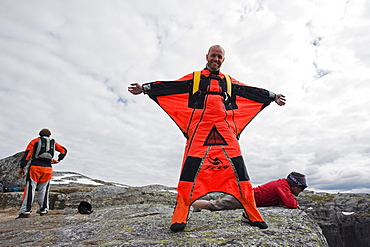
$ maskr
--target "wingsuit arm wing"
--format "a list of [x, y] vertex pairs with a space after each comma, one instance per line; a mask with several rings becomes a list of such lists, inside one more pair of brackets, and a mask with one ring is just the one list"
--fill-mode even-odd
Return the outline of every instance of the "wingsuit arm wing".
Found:
[[[189, 107], [189, 96], [192, 89], [193, 78], [193, 74], [189, 74], [175, 81], [158, 81], [146, 83], [142, 85], [144, 92], [162, 108], [173, 120], [178, 126], [186, 138], [188, 138], [187, 133], [188, 124], [194, 111], [194, 107]], [[263, 109], [275, 100], [275, 94], [263, 89], [244, 85], [231, 77], [232, 83], [232, 95], [229, 101], [229, 105], [225, 107], [230, 110], [237, 120], [235, 123], [238, 136], [251, 120]]]
[[234, 84], [233, 85], [233, 94], [237, 96], [238, 96], [251, 100], [261, 103], [267, 104], [266, 106], [270, 103], [275, 100], [276, 94], [265, 89], [254, 87], [244, 85]]
[[234, 116], [237, 121], [235, 121], [235, 125], [236, 131], [238, 138], [244, 129], [253, 119], [256, 115], [266, 107], [273, 101], [275, 100], [276, 95], [273, 93], [265, 89], [249, 86], [243, 84], [236, 80], [232, 78], [232, 95], [229, 106], [233, 111]]
[[189, 77], [184, 77], [179, 80], [175, 81], [157, 81], [143, 84], [143, 89], [147, 95], [161, 107], [171, 118], [178, 126], [183, 133], [187, 139], [186, 131], [189, 120], [194, 109], [188, 107], [189, 97], [189, 93], [191, 89], [192, 79], [191, 75], [187, 76]]

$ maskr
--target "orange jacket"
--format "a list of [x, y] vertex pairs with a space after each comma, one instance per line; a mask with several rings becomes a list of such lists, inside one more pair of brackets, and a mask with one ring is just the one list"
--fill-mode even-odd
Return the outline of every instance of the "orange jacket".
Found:
[[[20, 163], [20, 167], [23, 168], [27, 165], [30, 160], [32, 160], [31, 161], [30, 165], [37, 166], [51, 167], [51, 159], [45, 159], [41, 158], [37, 159], [34, 156], [37, 149], [38, 144], [39, 146], [40, 137], [33, 139], [28, 145], [22, 158]], [[61, 161], [65, 157], [67, 153], [67, 149], [61, 145], [56, 142], [55, 143], [55, 150], [59, 152], [58, 161]]]

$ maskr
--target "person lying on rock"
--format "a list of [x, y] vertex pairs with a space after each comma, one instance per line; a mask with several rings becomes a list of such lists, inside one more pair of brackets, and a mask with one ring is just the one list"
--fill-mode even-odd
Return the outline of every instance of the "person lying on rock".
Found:
[[[298, 202], [296, 198], [307, 186], [305, 175], [293, 171], [285, 178], [280, 179], [266, 183], [257, 187], [253, 188], [254, 196], [257, 207], [276, 206], [284, 206], [291, 209], [299, 208]], [[201, 209], [205, 209], [213, 211], [229, 210], [236, 209], [243, 209], [242, 205], [241, 205], [237, 199], [230, 195], [226, 195], [226, 196], [220, 199], [216, 200], [199, 200], [195, 201], [192, 205], [195, 212], [201, 211]], [[247, 222], [249, 221], [248, 217], [243, 213], [242, 217], [242, 221]]]

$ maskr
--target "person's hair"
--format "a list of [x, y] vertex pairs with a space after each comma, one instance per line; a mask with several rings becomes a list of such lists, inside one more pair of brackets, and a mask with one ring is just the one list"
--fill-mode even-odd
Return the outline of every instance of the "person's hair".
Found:
[[45, 136], [50, 137], [51, 133], [49, 129], [43, 128], [45, 129], [42, 129], [39, 133], [40, 136]]

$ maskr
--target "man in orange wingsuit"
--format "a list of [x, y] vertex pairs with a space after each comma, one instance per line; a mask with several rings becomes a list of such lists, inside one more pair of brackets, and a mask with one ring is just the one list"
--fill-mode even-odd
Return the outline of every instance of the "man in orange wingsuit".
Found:
[[[30, 215], [36, 188], [38, 189], [38, 202], [40, 207], [37, 211], [40, 215], [44, 215], [48, 213], [49, 207], [49, 191], [50, 181], [52, 177], [52, 165], [60, 162], [67, 155], [67, 149], [56, 142], [54, 139], [50, 138], [51, 132], [47, 129], [42, 129], [39, 133], [39, 137], [34, 139], [29, 143], [21, 160], [18, 172], [18, 177], [23, 177], [25, 172], [24, 169], [26, 165], [30, 162], [26, 179], [26, 184], [24, 192], [22, 205], [20, 209], [18, 218], [28, 218]], [[54, 152], [55, 150], [59, 152], [58, 160], [53, 160]]]
[[279, 105], [285, 105], [285, 97], [281, 94], [275, 94], [264, 89], [247, 86], [231, 77], [220, 72], [220, 68], [225, 58], [225, 51], [220, 45], [213, 45], [206, 55], [206, 68], [199, 72], [191, 73], [175, 81], [157, 81], [141, 85], [133, 82], [127, 90], [136, 96], [143, 92], [156, 102], [176, 123], [183, 133], [187, 141], [184, 154], [181, 173], [177, 189], [178, 193], [170, 229], [175, 232], [184, 230], [186, 224], [190, 206], [194, 201], [210, 192], [217, 191], [232, 195], [241, 203], [249, 219], [249, 224], [263, 229], [268, 228], [255, 204], [252, 186], [243, 159], [238, 140], [242, 131], [251, 120], [265, 107], [274, 101]]

